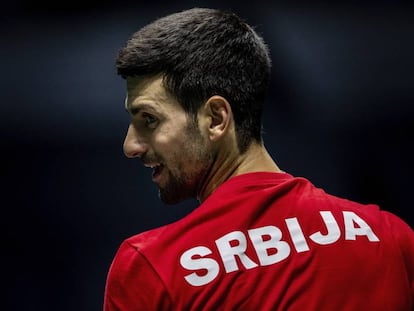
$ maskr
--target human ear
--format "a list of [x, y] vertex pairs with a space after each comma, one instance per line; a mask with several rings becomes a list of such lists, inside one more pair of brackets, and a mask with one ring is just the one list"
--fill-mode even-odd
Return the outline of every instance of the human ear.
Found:
[[208, 131], [210, 140], [215, 141], [221, 137], [229, 130], [231, 122], [233, 117], [231, 107], [229, 103], [225, 98], [221, 96], [215, 95], [208, 99], [205, 105], [206, 112], [209, 118]]

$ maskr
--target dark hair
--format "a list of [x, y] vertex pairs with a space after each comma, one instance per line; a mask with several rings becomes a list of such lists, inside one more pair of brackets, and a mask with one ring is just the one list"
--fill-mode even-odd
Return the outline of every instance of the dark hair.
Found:
[[129, 76], [150, 76], [162, 74], [165, 88], [180, 102], [186, 112], [196, 117], [198, 109], [210, 97], [214, 95], [220, 95], [227, 99], [231, 105], [234, 116], [239, 149], [243, 153], [253, 140], [262, 141], [261, 117], [263, 104], [269, 81], [271, 63], [268, 50], [262, 38], [246, 23], [233, 13], [219, 10], [203, 8], [195, 8], [172, 14], [156, 20], [134, 33], [119, 52], [116, 64], [118, 74], [125, 78]]

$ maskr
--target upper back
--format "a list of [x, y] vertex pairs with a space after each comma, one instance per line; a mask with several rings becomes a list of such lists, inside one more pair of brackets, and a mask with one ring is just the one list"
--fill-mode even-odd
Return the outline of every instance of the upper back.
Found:
[[[399, 221], [395, 216], [382, 212], [375, 205], [363, 205], [329, 195], [301, 178], [294, 178], [287, 174], [253, 173], [235, 177], [220, 187], [197, 209], [185, 218], [173, 224], [136, 236], [129, 241], [146, 259], [159, 276], [175, 310], [391, 310], [411, 310], [413, 275], [408, 275], [407, 266], [414, 262], [414, 243], [412, 231], [407, 227], [392, 227]], [[411, 234], [409, 259], [401, 252], [401, 246], [394, 236], [399, 234]], [[391, 230], [397, 231], [393, 236]]]

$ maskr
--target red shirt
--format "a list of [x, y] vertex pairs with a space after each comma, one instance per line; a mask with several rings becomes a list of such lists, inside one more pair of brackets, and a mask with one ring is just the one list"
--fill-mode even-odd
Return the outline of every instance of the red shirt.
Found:
[[302, 311], [306, 310], [393, 311], [414, 311], [414, 232], [408, 225], [395, 215], [382, 211], [375, 205], [364, 205], [330, 195], [317, 188], [304, 178], [295, 178], [288, 174], [263, 172], [240, 175], [232, 178], [217, 188], [215, 192], [193, 212], [177, 222], [136, 235], [124, 241], [117, 252], [108, 274], [104, 304], [104, 311], [125, 310], [131, 311], [172, 310], [239, 310], [254, 311], [277, 310]]

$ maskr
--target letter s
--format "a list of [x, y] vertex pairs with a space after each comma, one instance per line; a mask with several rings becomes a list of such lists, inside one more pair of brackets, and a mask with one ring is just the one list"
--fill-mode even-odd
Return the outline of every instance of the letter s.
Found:
[[[204, 275], [200, 275], [195, 272], [189, 274], [184, 277], [186, 281], [190, 284], [194, 286], [201, 286], [206, 284], [210, 282], [216, 278], [219, 272], [219, 265], [214, 259], [210, 258], [202, 258], [202, 257], [210, 254], [213, 252], [208, 248], [203, 246], [199, 246], [190, 249], [186, 251], [181, 255], [180, 259], [180, 263], [183, 268], [190, 270], [206, 270], [206, 273]], [[195, 256], [200, 258], [194, 258]]]

